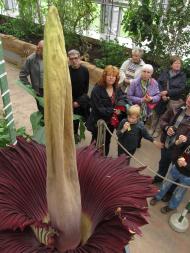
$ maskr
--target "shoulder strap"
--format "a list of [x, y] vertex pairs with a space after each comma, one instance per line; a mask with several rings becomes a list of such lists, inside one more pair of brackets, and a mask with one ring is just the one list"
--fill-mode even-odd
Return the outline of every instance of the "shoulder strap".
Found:
[[[185, 115], [186, 109], [185, 105], [184, 107], [180, 107], [182, 108], [182, 110], [178, 116], [173, 126], [175, 129], [176, 130], [177, 130]], [[168, 148], [169, 148], [175, 143], [176, 139], [176, 134], [172, 136], [167, 136], [165, 143], [165, 147]]]
[[188, 145], [185, 150], [184, 153], [189, 154], [190, 154], [190, 145]]

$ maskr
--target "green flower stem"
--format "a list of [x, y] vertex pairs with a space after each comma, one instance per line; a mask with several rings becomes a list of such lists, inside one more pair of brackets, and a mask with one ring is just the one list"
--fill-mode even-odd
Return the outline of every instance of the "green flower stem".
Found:
[[5, 114], [5, 118], [6, 120], [9, 133], [11, 141], [11, 144], [16, 144], [16, 132], [13, 115], [11, 103], [10, 98], [10, 93], [8, 88], [7, 75], [6, 71], [5, 70], [5, 62], [3, 56], [3, 51], [1, 39], [0, 40], [0, 85], [1, 95], [3, 102], [3, 110]]

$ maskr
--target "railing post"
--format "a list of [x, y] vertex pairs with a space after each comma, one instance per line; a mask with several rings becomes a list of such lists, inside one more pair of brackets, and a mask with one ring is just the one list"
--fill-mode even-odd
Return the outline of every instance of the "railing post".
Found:
[[177, 232], [184, 232], [188, 229], [189, 225], [189, 224], [188, 220], [186, 216], [189, 211], [190, 213], [190, 201], [189, 201], [186, 206], [184, 210], [183, 209], [182, 213], [176, 213], [172, 215], [171, 216], [169, 222], [170, 225], [172, 229], [176, 231]]
[[106, 133], [106, 129], [104, 123], [105, 123], [104, 121], [100, 119], [99, 121], [98, 119], [97, 126], [98, 130], [96, 144], [96, 148], [102, 152], [103, 156], [105, 156], [105, 143]]

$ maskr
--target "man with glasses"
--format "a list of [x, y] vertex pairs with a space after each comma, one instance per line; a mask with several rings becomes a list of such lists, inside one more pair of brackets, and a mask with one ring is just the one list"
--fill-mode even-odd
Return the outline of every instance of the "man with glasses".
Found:
[[[71, 79], [72, 90], [73, 106], [73, 110], [74, 114], [80, 115], [84, 117], [85, 122], [87, 118], [89, 113], [89, 99], [87, 95], [89, 87], [89, 73], [87, 68], [81, 64], [80, 55], [79, 51], [78, 51], [74, 49], [68, 52], [69, 66], [70, 75]], [[75, 120], [74, 123], [74, 132], [76, 138], [78, 135], [79, 120]]]

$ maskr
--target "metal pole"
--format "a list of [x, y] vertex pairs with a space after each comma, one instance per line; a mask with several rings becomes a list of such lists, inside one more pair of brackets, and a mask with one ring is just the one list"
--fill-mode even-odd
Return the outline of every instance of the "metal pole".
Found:
[[13, 115], [11, 103], [10, 98], [10, 92], [8, 88], [7, 76], [7, 72], [5, 70], [5, 62], [3, 57], [3, 53], [2, 42], [0, 38], [0, 85], [1, 95], [3, 102], [3, 109], [5, 116], [5, 120], [6, 120], [9, 133], [11, 141], [11, 144], [15, 145], [17, 143], [16, 136], [16, 132]]

